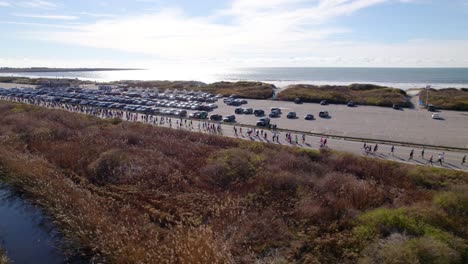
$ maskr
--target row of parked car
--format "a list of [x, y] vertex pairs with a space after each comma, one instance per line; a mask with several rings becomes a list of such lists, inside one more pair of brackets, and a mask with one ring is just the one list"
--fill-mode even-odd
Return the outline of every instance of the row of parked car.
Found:
[[[211, 111], [218, 107], [215, 103], [219, 97], [214, 95], [202, 92], [190, 92], [185, 95], [174, 95], [162, 94], [158, 95], [152, 94], [134, 92], [130, 93], [108, 92], [96, 90], [87, 90], [79, 88], [39, 88], [38, 89], [26, 88], [0, 89], [0, 95], [4, 95], [27, 99], [36, 99], [46, 101], [96, 107], [119, 109], [124, 109], [128, 111], [133, 111], [145, 113], [158, 113], [164, 111], [156, 107], [172, 108], [177, 108], [179, 114], [185, 113], [181, 109], [192, 110]], [[178, 112], [173, 109], [168, 112]]]
[[[235, 114], [244, 114], [248, 115], [252, 114], [259, 117], [265, 116], [265, 111], [261, 109], [257, 109], [255, 110], [252, 108], [235, 108], [235, 111], [234, 109]], [[282, 112], [280, 108], [272, 108], [271, 111], [268, 116], [271, 118], [277, 118], [281, 116]], [[320, 111], [319, 113], [319, 117], [324, 118], [330, 117], [328, 111]], [[287, 117], [289, 119], [294, 119], [298, 118], [296, 112], [288, 112]], [[315, 118], [313, 114], [308, 114], [303, 118], [306, 120], [314, 120]]]

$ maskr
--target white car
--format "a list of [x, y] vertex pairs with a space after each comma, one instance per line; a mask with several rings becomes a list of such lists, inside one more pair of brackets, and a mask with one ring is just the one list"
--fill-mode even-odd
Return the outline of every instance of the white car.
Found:
[[441, 117], [438, 113], [434, 113], [433, 115], [432, 113], [432, 119], [441, 119]]

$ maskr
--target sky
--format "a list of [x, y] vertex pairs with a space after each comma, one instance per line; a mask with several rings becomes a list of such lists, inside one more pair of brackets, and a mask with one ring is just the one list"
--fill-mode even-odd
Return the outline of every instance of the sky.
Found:
[[468, 67], [468, 0], [196, 0], [112, 0], [0, 0], [0, 67], [109, 67], [134, 68], [175, 67], [344, 67]]

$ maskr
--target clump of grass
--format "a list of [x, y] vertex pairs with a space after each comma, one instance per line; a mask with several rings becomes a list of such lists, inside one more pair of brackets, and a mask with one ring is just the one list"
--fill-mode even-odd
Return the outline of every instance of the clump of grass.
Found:
[[367, 84], [354, 84], [347, 86], [334, 86], [326, 85], [322, 86], [310, 85], [304, 85], [292, 85], [283, 90], [277, 95], [276, 100], [292, 101], [298, 98], [305, 102], [319, 103], [322, 100], [326, 100], [330, 103], [337, 104], [345, 104], [351, 101], [361, 105], [369, 105], [391, 107], [396, 103], [402, 107], [409, 107], [410, 103], [405, 92], [400, 89], [385, 87]]
[[8, 258], [7, 257], [4, 253], [4, 252], [0, 247], [0, 264], [8, 264], [9, 262]]
[[429, 104], [433, 104], [436, 108], [441, 109], [447, 110], [468, 111], [468, 89], [464, 88], [465, 89], [448, 88], [446, 89], [438, 89], [440, 90], [433, 89], [429, 89], [429, 92], [425, 89], [421, 91], [419, 95], [421, 99], [426, 100], [428, 93]]
[[367, 247], [363, 252], [363, 256], [360, 260], [360, 263], [462, 263], [462, 259], [459, 253], [451, 248], [445, 243], [426, 236], [418, 238], [412, 238], [405, 235], [397, 234], [393, 234], [387, 238], [379, 240]]

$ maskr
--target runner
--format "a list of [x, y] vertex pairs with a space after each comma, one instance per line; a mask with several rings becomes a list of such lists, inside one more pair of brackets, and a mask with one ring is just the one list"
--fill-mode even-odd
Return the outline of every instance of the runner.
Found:
[[433, 156], [432, 154], [428, 162], [429, 163], [430, 163], [432, 167], [433, 165]]
[[395, 147], [393, 144], [391, 147], [390, 155], [394, 156], [394, 151]]
[[462, 159], [462, 161], [461, 165], [464, 165], [466, 161], [466, 155], [464, 155]]
[[421, 156], [424, 160], [425, 149], [423, 148], [421, 152]]
[[412, 160], [413, 159], [414, 151], [413, 149], [410, 151], [409, 160]]

